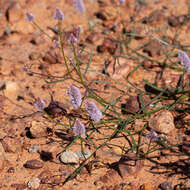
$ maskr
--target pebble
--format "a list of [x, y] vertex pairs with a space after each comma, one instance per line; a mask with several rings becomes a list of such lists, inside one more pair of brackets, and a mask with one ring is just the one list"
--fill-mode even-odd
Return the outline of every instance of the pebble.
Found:
[[134, 174], [136, 174], [140, 172], [144, 165], [144, 161], [142, 160], [138, 160], [138, 159], [135, 153], [127, 153], [127, 154], [121, 157], [118, 163], [118, 165], [119, 171], [122, 177], [124, 178]]
[[116, 42], [110, 38], [105, 38], [102, 44], [102, 45], [97, 46], [97, 51], [101, 53], [103, 53], [107, 51], [111, 54], [114, 54], [118, 46]]
[[172, 187], [172, 183], [167, 181], [166, 181], [162, 183], [161, 182], [160, 186], [162, 190], [172, 190], [173, 188]]
[[78, 157], [80, 160], [84, 160], [90, 157], [91, 153], [89, 151], [85, 150], [83, 150], [83, 154], [81, 150], [78, 150], [76, 153]]
[[43, 167], [43, 163], [41, 161], [37, 160], [28, 160], [24, 165], [25, 168], [35, 169], [39, 169]]
[[35, 146], [31, 146], [28, 151], [31, 153], [34, 153], [38, 151], [39, 150], [39, 146], [37, 145], [33, 145]]
[[79, 158], [75, 152], [63, 152], [62, 154], [61, 152], [60, 158], [61, 162], [65, 163], [66, 164], [77, 164], [79, 162]]
[[154, 190], [154, 188], [151, 184], [147, 183], [143, 184], [140, 188], [140, 190]]
[[11, 188], [12, 187], [17, 190], [25, 190], [27, 188], [26, 184], [11, 184]]
[[32, 137], [37, 138], [44, 137], [48, 135], [47, 132], [47, 131], [46, 127], [42, 126], [42, 123], [38, 121], [32, 121], [31, 123], [30, 132], [32, 136]]
[[143, 52], [147, 53], [148, 55], [152, 57], [159, 56], [161, 53], [161, 46], [158, 40], [152, 40], [143, 50]]
[[175, 129], [174, 120], [174, 118], [170, 111], [164, 110], [158, 113], [153, 115], [150, 120], [149, 123], [149, 127], [160, 133], [168, 134]]
[[30, 180], [27, 184], [28, 187], [34, 189], [38, 189], [40, 185], [40, 179], [38, 178], [34, 178], [30, 179]]
[[[139, 110], [142, 106], [140, 101], [140, 97], [136, 96], [130, 96], [126, 101], [126, 103], [121, 105], [121, 108], [122, 114], [126, 114], [132, 112], [134, 113], [139, 111]], [[143, 96], [142, 98], [143, 100], [143, 104], [146, 105], [149, 101], [150, 100], [147, 96]]]
[[3, 142], [1, 142], [5, 151], [6, 152], [15, 153], [21, 151], [21, 144], [17, 139], [6, 136], [2, 141]]
[[6, 81], [5, 85], [6, 87], [5, 92], [4, 90], [4, 95], [12, 100], [16, 100], [18, 93], [19, 87], [17, 83], [13, 81]]

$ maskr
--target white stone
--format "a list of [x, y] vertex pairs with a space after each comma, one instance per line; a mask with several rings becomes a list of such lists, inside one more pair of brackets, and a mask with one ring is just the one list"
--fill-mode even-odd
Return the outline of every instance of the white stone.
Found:
[[40, 185], [40, 179], [38, 178], [31, 178], [29, 182], [27, 184], [28, 187], [32, 189], [38, 189]]
[[79, 158], [76, 153], [72, 152], [63, 152], [62, 154], [61, 152], [60, 158], [61, 162], [65, 163], [66, 164], [73, 164], [71, 163], [77, 164], [79, 162]]

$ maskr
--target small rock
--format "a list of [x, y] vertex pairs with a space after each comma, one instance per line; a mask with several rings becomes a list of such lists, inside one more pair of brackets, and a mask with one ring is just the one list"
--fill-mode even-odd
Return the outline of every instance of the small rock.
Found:
[[118, 80], [122, 78], [126, 78], [130, 71], [131, 71], [131, 67], [132, 63], [131, 60], [129, 60], [122, 58], [118, 58], [116, 62], [112, 61], [108, 66], [106, 70], [106, 73], [110, 74], [108, 75], [110, 76], [114, 79]]
[[49, 170], [45, 170], [41, 172], [38, 177], [40, 180], [42, 184], [46, 184], [50, 182], [50, 177], [51, 179], [52, 174]]
[[43, 163], [41, 161], [37, 160], [28, 160], [24, 165], [25, 168], [35, 169], [39, 169], [43, 167]]
[[140, 188], [140, 190], [154, 190], [154, 188], [151, 184], [147, 183], [143, 184]]
[[6, 89], [4, 91], [4, 95], [12, 100], [16, 100], [17, 96], [18, 96], [18, 92], [19, 88], [17, 83], [13, 81], [6, 81]]
[[31, 153], [34, 153], [38, 151], [39, 150], [39, 146], [37, 145], [33, 145], [35, 146], [31, 146], [28, 151]]
[[59, 146], [59, 144], [55, 142], [51, 143], [49, 143], [42, 146], [41, 147], [39, 153], [40, 151], [40, 154], [41, 158], [45, 161], [56, 159], [57, 154], [61, 152], [62, 148], [63, 147]]
[[88, 158], [89, 156], [90, 158], [91, 153], [89, 151], [85, 150], [83, 150], [83, 152], [80, 150], [79, 149], [76, 153], [80, 160], [84, 160]]
[[7, 172], [10, 173], [14, 173], [15, 171], [16, 170], [12, 167], [10, 167]]
[[138, 160], [138, 159], [135, 153], [127, 153], [126, 155], [122, 156], [118, 163], [118, 166], [120, 174], [123, 178], [128, 177], [130, 175], [136, 174], [143, 168], [144, 162], [143, 160]]
[[12, 3], [9, 7], [7, 11], [8, 21], [12, 23], [15, 22], [19, 21], [23, 15], [23, 10], [20, 5], [20, 4], [16, 2], [12, 2]]
[[63, 152], [62, 154], [61, 152], [60, 158], [61, 162], [65, 163], [66, 164], [77, 164], [79, 162], [79, 158], [76, 153], [72, 152]]
[[28, 187], [34, 189], [38, 189], [40, 185], [40, 179], [38, 178], [34, 178], [30, 179], [30, 180], [27, 184]]
[[150, 128], [151, 128], [160, 133], [168, 134], [169, 133], [175, 129], [173, 114], [172, 116], [171, 112], [167, 111], [168, 110], [164, 110], [158, 113], [153, 115], [150, 120], [149, 123]]
[[110, 181], [115, 182], [118, 180], [113, 181], [112, 179], [120, 178], [119, 177], [118, 172], [112, 169], [111, 169], [107, 171], [105, 175], [101, 176], [99, 180], [104, 183], [108, 183]]
[[122, 114], [133, 113], [138, 112], [141, 107], [142, 109], [142, 106], [147, 104], [150, 100], [148, 97], [149, 96], [144, 96], [142, 97], [143, 105], [141, 105], [140, 97], [138, 96], [131, 96], [127, 99], [126, 103], [121, 105], [121, 108]]
[[87, 36], [86, 41], [92, 44], [94, 44], [99, 38], [98, 34], [94, 33], [91, 33], [91, 34]]
[[172, 185], [172, 183], [167, 181], [166, 181], [162, 183], [161, 182], [160, 186], [162, 190], [173, 190]]
[[37, 121], [32, 121], [31, 123], [30, 132], [32, 136], [32, 137], [37, 138], [44, 137], [48, 135], [47, 132], [47, 128], [46, 128], [43, 126], [42, 126], [41, 122]]
[[98, 46], [97, 49], [98, 52], [103, 53], [106, 51], [107, 51], [111, 54], [114, 54], [116, 50], [118, 45], [117, 44], [113, 39], [106, 37], [108, 38], [105, 38], [102, 44], [103, 45]]
[[3, 142], [1, 142], [5, 151], [5, 152], [9, 152], [14, 153], [21, 151], [21, 145], [19, 141], [17, 139], [6, 136], [2, 141]]
[[143, 50], [143, 52], [147, 53], [149, 56], [153, 57], [161, 55], [161, 46], [158, 40], [153, 40], [146, 46], [145, 47]]
[[11, 184], [11, 187], [15, 188], [17, 190], [23, 190], [27, 188], [26, 184]]

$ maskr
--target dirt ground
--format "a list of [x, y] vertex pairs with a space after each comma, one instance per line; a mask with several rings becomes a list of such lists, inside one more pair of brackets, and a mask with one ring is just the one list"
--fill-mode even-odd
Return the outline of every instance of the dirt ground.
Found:
[[[62, 80], [67, 72], [61, 52], [59, 48], [54, 48], [54, 44], [49, 37], [57, 39], [56, 28], [57, 22], [53, 17], [56, 7], [64, 12], [65, 17], [61, 24], [65, 35], [78, 25], [82, 29], [78, 46], [82, 49], [79, 57], [81, 69], [85, 71], [90, 59], [91, 63], [84, 81], [88, 81], [90, 88], [107, 101], [114, 103], [118, 100], [115, 110], [119, 112], [121, 118], [126, 119], [131, 114], [122, 114], [120, 107], [132, 96], [137, 95], [136, 87], [144, 90], [145, 80], [158, 85], [161, 88], [177, 85], [181, 71], [171, 69], [178, 61], [176, 54], [178, 50], [183, 49], [188, 53], [190, 41], [190, 1], [186, 0], [126, 0], [122, 5], [118, 5], [116, 0], [84, 0], [86, 11], [81, 14], [74, 8], [72, 0], [0, 0], [0, 129], [0, 189], [5, 190], [14, 189], [21, 190], [32, 189], [27, 183], [33, 178], [38, 178], [40, 185], [35, 189], [46, 190], [72, 189], [79, 190], [112, 190], [163, 189], [160, 185], [164, 182], [172, 183], [170, 187], [164, 189], [186, 190], [190, 189], [190, 162], [189, 158], [190, 152], [190, 131], [188, 123], [190, 117], [188, 113], [183, 114], [183, 120], [176, 111], [171, 111], [174, 122], [174, 129], [166, 135], [168, 145], [186, 143], [185, 147], [180, 145], [177, 153], [170, 150], [160, 149], [150, 154], [148, 159], [144, 159], [142, 166], [132, 165], [123, 171], [117, 163], [131, 146], [123, 134], [119, 134], [116, 138], [111, 139], [106, 146], [99, 149], [88, 161], [74, 179], [64, 182], [80, 164], [62, 164], [59, 158], [59, 153], [70, 143], [73, 136], [72, 129], [66, 129], [51, 120], [41, 112], [37, 112], [34, 106], [35, 99], [39, 97], [49, 104], [52, 95], [54, 100], [62, 102], [68, 112], [73, 112], [69, 97], [66, 93], [72, 80], [54, 83], [47, 83], [51, 81]], [[114, 126], [108, 122], [107, 127], [103, 126], [98, 129], [91, 137], [97, 146], [112, 134]], [[151, 118], [143, 118], [127, 125], [126, 129], [140, 130]], [[45, 33], [41, 32], [38, 27], [26, 21], [25, 15], [28, 12], [35, 14], [35, 21]], [[95, 147], [87, 139], [83, 147], [93, 154]], [[73, 53], [70, 45], [65, 42], [64, 49], [67, 57], [72, 57]], [[80, 141], [78, 139], [67, 151], [80, 151]], [[59, 114], [53, 118], [67, 124], [68, 119], [62, 114]], [[126, 82], [126, 78], [137, 65], [142, 65], [130, 75], [130, 83]], [[189, 75], [185, 73], [186, 89], [190, 88]], [[126, 38], [126, 49], [120, 44]], [[86, 94], [85, 90], [79, 85], [82, 95]], [[133, 112], [136, 106], [132, 102], [131, 108]], [[28, 67], [30, 71], [24, 71], [24, 66]], [[77, 75], [73, 70], [72, 76]], [[39, 148], [33, 152], [35, 146]], [[27, 163], [33, 159], [33, 163]], [[163, 63], [161, 67], [158, 63]], [[178, 63], [178, 68], [182, 68]], [[150, 94], [149, 98], [154, 98]], [[115, 167], [119, 167], [119, 172]]]

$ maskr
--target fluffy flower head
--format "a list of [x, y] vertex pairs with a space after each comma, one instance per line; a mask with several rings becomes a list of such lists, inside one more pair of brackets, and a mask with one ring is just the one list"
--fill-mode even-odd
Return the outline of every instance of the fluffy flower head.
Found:
[[34, 20], [34, 16], [33, 13], [28, 13], [27, 11], [26, 15], [26, 19], [28, 22], [32, 22]]
[[94, 102], [88, 102], [87, 100], [86, 105], [86, 109], [90, 116], [92, 120], [97, 121], [95, 122], [99, 122], [100, 121], [102, 117], [102, 113], [98, 108]]
[[40, 111], [44, 110], [45, 106], [45, 104], [46, 104], [44, 100], [42, 100], [38, 97], [34, 103], [34, 107], [39, 111]]
[[73, 105], [74, 109], [76, 109], [80, 107], [82, 102], [81, 94], [79, 88], [75, 86], [72, 84], [71, 83], [69, 90], [67, 92], [68, 95], [70, 95], [71, 103]]
[[85, 12], [86, 10], [83, 0], [73, 0], [73, 3], [78, 12], [81, 13]]
[[81, 135], [79, 136], [81, 136], [85, 135], [86, 129], [85, 130], [85, 125], [77, 119], [76, 119], [75, 123], [73, 127], [73, 131], [75, 136]]
[[158, 134], [153, 130], [150, 131], [150, 132], [146, 134], [146, 138], [150, 139], [150, 141], [157, 141], [158, 139]]
[[64, 20], [64, 13], [58, 8], [56, 8], [56, 10], [54, 14], [53, 18], [57, 20]]
[[187, 71], [188, 72], [190, 72], [190, 59], [188, 55], [183, 51], [179, 51], [178, 53], [178, 57], [181, 63], [185, 68]]

